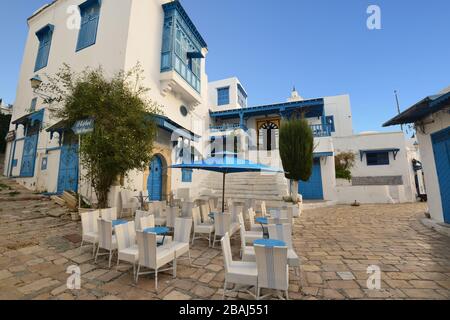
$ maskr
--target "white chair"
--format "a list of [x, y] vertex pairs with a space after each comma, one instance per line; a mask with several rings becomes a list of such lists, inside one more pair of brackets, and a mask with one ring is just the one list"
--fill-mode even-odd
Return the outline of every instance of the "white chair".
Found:
[[155, 224], [158, 226], [162, 226], [166, 225], [167, 221], [167, 220], [165, 216], [165, 207], [161, 201], [156, 201], [158, 202], [153, 202], [149, 204], [149, 213], [155, 216]]
[[293, 249], [291, 225], [289, 224], [280, 224], [276, 225], [270, 224], [272, 225], [268, 225], [268, 230], [270, 239], [280, 240], [286, 243], [288, 250], [288, 265], [295, 269], [295, 273], [297, 277], [300, 277], [300, 271], [301, 261], [294, 249]]
[[247, 244], [253, 245], [253, 242], [256, 240], [265, 238], [263, 232], [255, 231], [247, 231], [245, 228], [245, 224], [244, 219], [242, 214], [241, 212], [238, 216], [240, 226], [241, 234], [241, 238], [243, 235], [244, 239], [244, 243]]
[[90, 212], [85, 212], [81, 214], [82, 228], [82, 240], [80, 249], [82, 249], [85, 242], [87, 243], [91, 243], [93, 247], [93, 256], [95, 255], [95, 251], [99, 236], [98, 233], [98, 225], [97, 221], [99, 218], [99, 211], [94, 211]]
[[192, 210], [194, 207], [195, 206], [193, 202], [182, 202], [181, 213], [181, 217], [186, 218], [192, 218]]
[[109, 268], [111, 268], [111, 261], [113, 252], [117, 249], [117, 243], [116, 236], [112, 234], [113, 229], [112, 226], [112, 222], [107, 220], [99, 219], [98, 218], [99, 244], [97, 248], [97, 252], [95, 258], [96, 263], [99, 255], [107, 255], [108, 253], [104, 254], [99, 254], [100, 249], [103, 249], [109, 251], [109, 264]]
[[167, 207], [166, 210], [166, 225], [167, 227], [172, 229], [175, 227], [175, 223], [178, 215], [178, 208], [174, 207]]
[[[139, 231], [136, 233], [139, 251], [139, 255], [138, 268], [136, 274], [136, 285], [138, 282], [140, 275], [151, 274], [155, 273], [155, 290], [158, 290], [158, 271], [165, 271], [172, 269], [174, 277], [176, 273], [176, 263], [173, 263], [173, 267], [162, 270], [160, 268], [170, 263], [175, 261], [175, 250], [168, 245], [157, 247], [157, 239], [156, 234], [150, 233], [145, 233]], [[151, 272], [141, 272], [141, 267], [155, 270]]]
[[[194, 245], [194, 241], [198, 239], [207, 239], [209, 242], [209, 246], [211, 246], [211, 236], [214, 232], [214, 225], [212, 224], [206, 224], [201, 222], [200, 213], [200, 208], [196, 207], [192, 209], [192, 218], [194, 225], [194, 229], [192, 241], [192, 245]], [[207, 234], [209, 238], [200, 237], [196, 237], [197, 234], [203, 234], [201, 235]]]
[[[257, 298], [259, 301], [261, 294], [261, 289], [270, 289], [284, 292], [287, 300], [289, 299], [288, 291], [289, 285], [289, 269], [287, 261], [287, 257], [288, 247], [270, 247], [255, 245], [255, 249], [257, 270], [258, 277]], [[263, 300], [268, 296], [264, 296]]]
[[135, 224], [136, 230], [142, 230], [141, 223], [141, 218], [143, 218], [149, 216], [149, 213], [147, 211], [137, 210], [136, 209], [135, 218]]
[[[258, 280], [258, 275], [256, 263], [252, 262], [233, 261], [230, 242], [230, 238], [228, 232], [221, 240], [224, 261], [225, 273], [225, 281], [224, 286], [223, 299], [225, 299], [225, 294], [228, 292], [241, 290], [242, 286], [249, 287], [255, 287], [255, 291], [257, 290]], [[227, 287], [229, 283], [235, 284], [233, 290], [228, 290]]]
[[[189, 263], [191, 264], [190, 243], [190, 238], [192, 227], [192, 219], [177, 218], [175, 222], [174, 236], [173, 240], [170, 244], [171, 248], [175, 250], [175, 259], [177, 260], [184, 255], [188, 254]], [[176, 275], [176, 268], [175, 270], [175, 277]]]
[[209, 204], [204, 204], [200, 206], [201, 215], [202, 221], [204, 224], [210, 224], [211, 220], [211, 217], [210, 219], [209, 215], [211, 212], [209, 206]]
[[260, 226], [262, 225], [256, 223], [255, 218], [255, 213], [253, 209], [251, 207], [248, 211], [249, 218], [250, 224], [250, 230], [253, 231], [263, 232], [263, 226]]
[[217, 205], [217, 198], [211, 198], [208, 200], [208, 204], [209, 206], [210, 212], [213, 212], [218, 210]]
[[[136, 230], [142, 232], [147, 229], [149, 228], [153, 228], [156, 226], [155, 223], [155, 219], [153, 215], [149, 215], [140, 219], [140, 228]], [[167, 244], [171, 242], [172, 241], [172, 237], [168, 236], [157, 236], [157, 240], [160, 245], [164, 239], [164, 244]]]
[[286, 218], [274, 218], [271, 217], [267, 218], [268, 225], [269, 224], [288, 224], [290, 223], [288, 219]]
[[98, 210], [100, 211], [100, 218], [109, 221], [113, 221], [118, 219], [117, 208], [115, 207], [111, 208], [103, 209]]
[[115, 233], [117, 241], [118, 257], [117, 262], [117, 266], [119, 266], [120, 260], [125, 261], [131, 263], [133, 266], [133, 277], [135, 277], [136, 271], [136, 264], [138, 261], [139, 254], [138, 247], [136, 243], [136, 235], [135, 222], [129, 222], [129, 223], [116, 226], [115, 229]]
[[131, 195], [130, 191], [126, 190], [121, 190], [120, 192], [121, 206], [122, 210], [121, 211], [121, 218], [125, 212], [129, 212], [133, 216], [135, 211], [140, 207], [139, 200], [136, 198], [131, 196]]
[[241, 248], [240, 253], [242, 261], [247, 262], [256, 262], [255, 252], [253, 246], [247, 246], [244, 231], [245, 233], [245, 230], [241, 224], [240, 232]]
[[230, 207], [230, 212], [232, 216], [232, 223], [239, 223], [239, 220], [238, 215], [242, 213], [243, 211], [243, 206], [239, 206], [234, 204]]
[[215, 213], [214, 226], [214, 231], [213, 248], [215, 247], [215, 243], [219, 241], [227, 233], [231, 236], [235, 234], [239, 229], [240, 228], [239, 224], [235, 223], [232, 223], [232, 215], [228, 213]]
[[266, 203], [267, 202], [263, 201], [261, 203], [261, 211], [262, 217], [267, 217], [268, 215], [267, 209], [266, 207]]

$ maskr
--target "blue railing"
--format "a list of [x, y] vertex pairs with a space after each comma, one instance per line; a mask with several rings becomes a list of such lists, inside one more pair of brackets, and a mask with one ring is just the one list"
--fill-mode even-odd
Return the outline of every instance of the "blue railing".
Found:
[[323, 137], [327, 137], [331, 136], [331, 125], [324, 125], [320, 124], [318, 125], [310, 125], [311, 129], [313, 133], [314, 137], [318, 138]]
[[235, 124], [222, 124], [224, 125], [214, 126], [210, 126], [210, 131], [215, 132], [221, 132], [233, 130], [238, 129], [242, 129], [246, 131], [247, 131], [247, 127], [245, 125]]

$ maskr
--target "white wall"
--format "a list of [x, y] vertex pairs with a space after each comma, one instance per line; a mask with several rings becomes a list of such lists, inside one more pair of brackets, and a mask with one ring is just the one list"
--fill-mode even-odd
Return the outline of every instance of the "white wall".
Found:
[[434, 152], [431, 138], [431, 134], [444, 129], [450, 126], [450, 113], [443, 111], [431, 115], [428, 119], [423, 119], [424, 123], [430, 123], [423, 126], [424, 132], [418, 127], [417, 134], [424, 172], [428, 199], [428, 205], [430, 213], [433, 219], [439, 222], [444, 222], [443, 210], [442, 205], [442, 201], [440, 193], [439, 182], [435, 163]]
[[[415, 201], [416, 192], [415, 185], [413, 178], [410, 150], [407, 145], [403, 132], [393, 132], [391, 133], [369, 133], [343, 137], [334, 137], [333, 140], [336, 155], [342, 152], [354, 152], [356, 160], [355, 165], [351, 170], [353, 177], [402, 176], [403, 182], [403, 186], [359, 186], [339, 185], [337, 188], [337, 198], [342, 203], [350, 203], [356, 200], [362, 203], [372, 203], [411, 202]], [[360, 150], [395, 149], [396, 148], [400, 149], [395, 161], [392, 152], [389, 155], [390, 161], [389, 165], [377, 166], [368, 166], [365, 154], [361, 162]]]
[[[238, 78], [234, 77], [232, 78], [226, 79], [210, 82], [208, 86], [208, 105], [211, 111], [218, 111], [234, 109], [240, 109], [241, 107], [238, 102], [238, 83], [243, 87]], [[228, 105], [224, 105], [218, 106], [218, 93], [217, 89], [224, 88], [229, 86], [230, 92], [230, 102]]]
[[336, 96], [324, 97], [324, 101], [325, 113], [326, 116], [334, 116], [335, 128], [335, 132], [331, 134], [333, 137], [342, 136], [349, 136], [353, 134], [353, 125], [351, 107], [350, 99], [349, 95], [342, 95]]

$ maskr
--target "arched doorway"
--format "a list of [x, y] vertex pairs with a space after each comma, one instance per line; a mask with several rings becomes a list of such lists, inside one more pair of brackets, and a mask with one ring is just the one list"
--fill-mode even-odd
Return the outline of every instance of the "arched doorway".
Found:
[[257, 122], [258, 128], [258, 150], [272, 151], [278, 149], [278, 140], [280, 124], [280, 119], [268, 119], [262, 120]]
[[163, 179], [163, 164], [162, 160], [159, 156], [155, 156], [152, 160], [149, 169], [149, 174], [147, 182], [147, 187], [150, 201], [162, 201]]

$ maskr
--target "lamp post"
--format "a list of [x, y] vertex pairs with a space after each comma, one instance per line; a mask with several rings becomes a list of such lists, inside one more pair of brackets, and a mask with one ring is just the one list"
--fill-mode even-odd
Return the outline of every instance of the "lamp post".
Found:
[[32, 90], [33, 88], [33, 93], [44, 99], [48, 99], [51, 101], [52, 99], [53, 98], [45, 94], [41, 91], [39, 89], [42, 84], [43, 81], [41, 80], [40, 76], [36, 74], [30, 79], [30, 83]]

